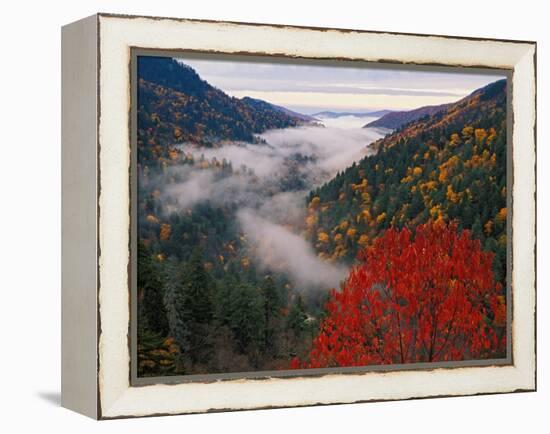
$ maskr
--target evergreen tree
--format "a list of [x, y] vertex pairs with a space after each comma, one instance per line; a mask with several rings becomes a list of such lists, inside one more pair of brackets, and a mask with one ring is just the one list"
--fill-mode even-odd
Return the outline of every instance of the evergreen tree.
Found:
[[215, 318], [219, 325], [230, 325], [232, 312], [230, 301], [233, 299], [235, 290], [239, 282], [237, 273], [226, 272], [217, 286], [218, 288], [214, 296], [214, 310]]
[[287, 320], [287, 327], [297, 336], [301, 335], [305, 331], [307, 324], [307, 316], [305, 308], [302, 297], [297, 294], [296, 299], [289, 312]]
[[272, 277], [268, 275], [262, 287], [262, 291], [264, 306], [264, 322], [265, 326], [264, 333], [264, 349], [267, 351], [273, 351], [275, 344], [274, 339], [276, 334], [281, 313], [282, 304], [278, 290]]
[[164, 303], [170, 334], [174, 338], [180, 349], [180, 359], [188, 360], [192, 363], [205, 363], [208, 358], [210, 325], [213, 318], [214, 309], [212, 297], [213, 285], [212, 281], [202, 262], [202, 254], [199, 249], [195, 249], [189, 262], [182, 267], [176, 260], [172, 259], [166, 267], [167, 275], [165, 288]]
[[204, 266], [202, 252], [199, 248], [196, 248], [184, 270], [183, 278], [185, 287], [185, 303], [190, 316], [189, 320], [198, 323], [207, 323], [211, 321], [213, 314], [213, 304], [212, 300], [213, 294], [213, 283], [209, 275]]
[[166, 269], [166, 278], [164, 299], [164, 303], [169, 329], [169, 333], [174, 339], [180, 350], [180, 360], [189, 352], [190, 346], [189, 339], [191, 332], [185, 318], [187, 308], [185, 303], [184, 288], [181, 277], [181, 268], [177, 261], [171, 259], [168, 263]]
[[168, 333], [168, 324], [163, 300], [164, 296], [164, 292], [163, 283], [158, 269], [152, 258], [151, 253], [144, 243], [139, 242], [138, 247], [137, 282], [138, 296], [140, 299], [138, 306], [138, 327], [142, 330], [147, 330], [150, 332], [164, 336]]
[[184, 268], [182, 279], [183, 281], [183, 307], [180, 313], [189, 331], [188, 342], [189, 356], [193, 362], [205, 362], [208, 354], [209, 346], [209, 326], [212, 320], [214, 311], [213, 300], [213, 282], [204, 266], [203, 262], [202, 251], [196, 247], [189, 261]]
[[483, 238], [482, 225], [479, 216], [477, 216], [475, 220], [471, 230], [474, 237], [474, 238], [482, 240]]
[[236, 286], [231, 299], [226, 301], [230, 304], [230, 326], [237, 342], [238, 349], [243, 353], [252, 351], [261, 345], [264, 334], [265, 324], [262, 299], [257, 292], [256, 288], [245, 282], [241, 282]]

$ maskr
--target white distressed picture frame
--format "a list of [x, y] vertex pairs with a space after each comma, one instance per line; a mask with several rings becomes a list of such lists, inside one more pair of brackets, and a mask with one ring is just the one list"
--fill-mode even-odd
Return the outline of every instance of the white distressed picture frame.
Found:
[[[97, 14], [63, 28], [63, 210], [63, 238], [62, 405], [97, 419], [356, 402], [527, 391], [536, 390], [535, 310], [536, 306], [535, 265], [536, 226], [535, 207], [536, 44], [532, 42], [507, 41], [325, 29]], [[130, 232], [130, 64], [132, 47], [160, 50], [174, 50], [284, 56], [314, 59], [341, 59], [407, 64], [497, 68], [512, 70], [513, 147], [512, 294], [512, 364], [505, 366], [464, 367], [386, 372], [344, 373], [286, 378], [245, 379], [131, 386], [129, 338], [130, 304], [129, 274]]]

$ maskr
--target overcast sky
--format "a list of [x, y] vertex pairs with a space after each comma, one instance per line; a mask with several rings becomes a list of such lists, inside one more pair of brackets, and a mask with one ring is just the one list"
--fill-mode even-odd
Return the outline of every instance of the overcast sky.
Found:
[[304, 113], [313, 113], [324, 110], [345, 111], [360, 111], [378, 109], [388, 109], [405, 110], [423, 106], [453, 102], [465, 96], [474, 90], [504, 77], [500, 75], [477, 74], [461, 72], [434, 72], [397, 69], [382, 69], [378, 67], [349, 67], [349, 62], [338, 66], [328, 66], [315, 64], [231, 61], [220, 58], [199, 59], [195, 58], [180, 58], [182, 62], [194, 68], [200, 76], [211, 84], [236, 97], [248, 96], [265, 100]]

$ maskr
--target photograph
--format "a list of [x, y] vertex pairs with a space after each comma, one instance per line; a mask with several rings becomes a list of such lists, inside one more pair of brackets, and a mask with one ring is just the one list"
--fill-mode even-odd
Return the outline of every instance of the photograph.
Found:
[[138, 379], [219, 374], [298, 372], [348, 368], [394, 368], [506, 364], [511, 358], [510, 255], [511, 122], [509, 70], [405, 65], [347, 61], [317, 61], [279, 57], [140, 50], [132, 58], [132, 219], [133, 321], [136, 338], [132, 355]]

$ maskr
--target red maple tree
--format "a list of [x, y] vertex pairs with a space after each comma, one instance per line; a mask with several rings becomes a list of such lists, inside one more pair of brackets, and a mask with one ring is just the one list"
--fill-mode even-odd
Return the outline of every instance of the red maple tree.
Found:
[[493, 253], [481, 251], [480, 241], [472, 238], [468, 229], [458, 233], [456, 223], [430, 222], [417, 227], [414, 233], [408, 229], [390, 229], [359, 254], [360, 263], [352, 269], [341, 291], [333, 290], [326, 305], [327, 317], [321, 322], [319, 334], [314, 340], [308, 360], [293, 359], [291, 368], [304, 368], [443, 361], [488, 358], [503, 353], [505, 346], [505, 302], [501, 285], [494, 281], [492, 270]]

